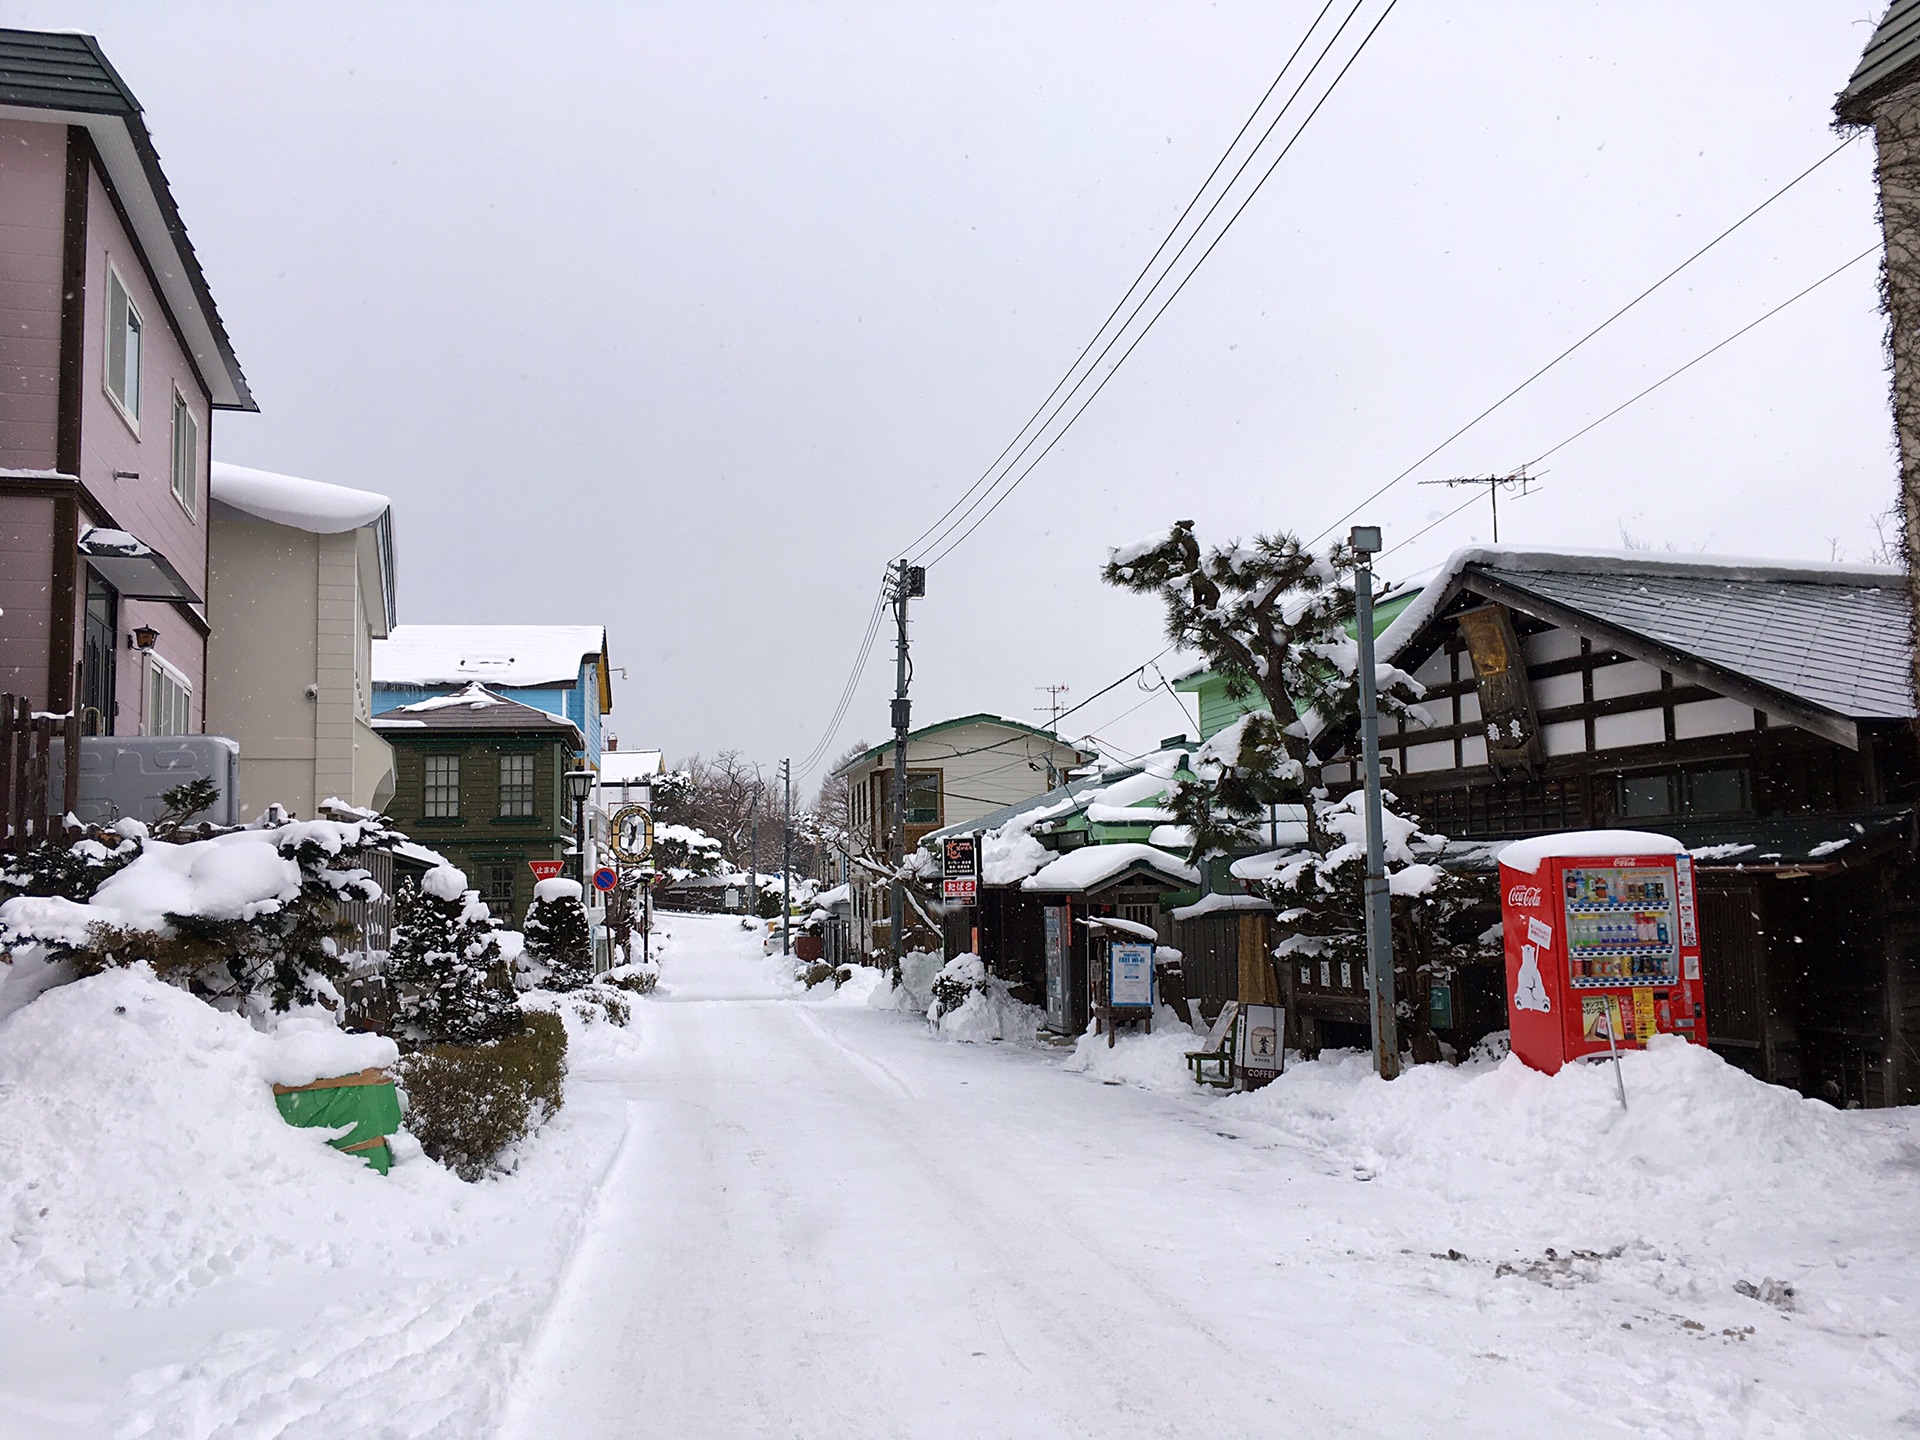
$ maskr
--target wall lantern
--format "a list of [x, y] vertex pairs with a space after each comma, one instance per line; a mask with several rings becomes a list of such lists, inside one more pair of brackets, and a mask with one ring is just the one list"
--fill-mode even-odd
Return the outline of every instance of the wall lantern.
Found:
[[152, 651], [157, 643], [158, 631], [150, 625], [141, 625], [133, 628], [130, 635], [131, 647], [139, 651]]

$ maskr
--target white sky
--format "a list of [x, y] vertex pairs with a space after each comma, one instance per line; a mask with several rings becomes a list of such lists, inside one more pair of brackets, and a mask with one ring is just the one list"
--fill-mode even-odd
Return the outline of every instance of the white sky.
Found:
[[[263, 413], [215, 422], [220, 458], [391, 493], [396, 502], [403, 621], [607, 623], [620, 667], [613, 727], [628, 747], [805, 755], [834, 706], [884, 563], [985, 468], [1094, 332], [1319, 8], [1289, 0], [1244, 4], [161, 6], [13, 1], [7, 23], [91, 30], [139, 97]], [[987, 709], [1031, 720], [1049, 682], [1080, 700], [1162, 648], [1156, 607], [1099, 585], [1105, 548], [1191, 516], [1208, 536], [1322, 527], [1834, 145], [1830, 105], [1865, 44], [1880, 0], [1402, 1], [1308, 133], [1125, 369], [1009, 503], [933, 574], [916, 616], [916, 720]], [[1503, 539], [1604, 546], [1621, 542], [1823, 559], [1865, 554], [1895, 478], [1871, 259], [1549, 461], [1542, 493], [1502, 508]], [[1858, 143], [1583, 353], [1420, 472], [1422, 478], [1511, 469], [1875, 242], [1870, 148]], [[1071, 721], [1129, 750], [1186, 727], [1169, 699], [1124, 686]], [[1460, 498], [1407, 482], [1368, 509], [1394, 544]], [[1487, 533], [1481, 507], [1390, 557], [1388, 573], [1410, 576]], [[877, 649], [839, 743], [885, 732], [891, 653]]]

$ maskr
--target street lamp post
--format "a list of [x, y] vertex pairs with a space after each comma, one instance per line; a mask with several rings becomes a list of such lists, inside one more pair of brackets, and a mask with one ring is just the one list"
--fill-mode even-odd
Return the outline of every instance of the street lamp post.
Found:
[[1365, 913], [1374, 1056], [1378, 1075], [1391, 1080], [1400, 1072], [1391, 933], [1391, 895], [1385, 865], [1372, 600], [1372, 557], [1383, 547], [1379, 527], [1354, 526], [1348, 542], [1356, 555], [1355, 584], [1360, 719], [1363, 747], [1366, 852]]
[[575, 853], [575, 879], [584, 889], [587, 879], [586, 870], [586, 839], [584, 813], [587, 799], [596, 777], [591, 768], [568, 771], [565, 777], [575, 813], [574, 849]]

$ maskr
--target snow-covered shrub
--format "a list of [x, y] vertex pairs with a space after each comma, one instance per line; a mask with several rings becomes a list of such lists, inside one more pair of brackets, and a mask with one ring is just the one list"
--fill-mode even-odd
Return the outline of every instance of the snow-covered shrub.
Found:
[[659, 973], [658, 968], [642, 963], [632, 963], [611, 969], [599, 978], [603, 983], [640, 996], [653, 993], [658, 985]]
[[937, 1027], [943, 1014], [959, 1010], [974, 995], [988, 990], [988, 978], [984, 964], [977, 955], [969, 953], [957, 956], [946, 962], [930, 983], [930, 1002], [926, 1013], [929, 1022]]
[[531, 971], [539, 977], [540, 988], [566, 994], [593, 982], [593, 956], [591, 928], [581, 899], [582, 888], [577, 881], [558, 877], [539, 881], [523, 924], [526, 957]]
[[565, 1025], [558, 1015], [537, 1010], [526, 1014], [518, 1032], [477, 1045], [439, 1044], [402, 1057], [395, 1068], [409, 1100], [405, 1126], [419, 1140], [426, 1153], [469, 1181], [511, 1165], [511, 1150], [562, 1108], [567, 1046]]
[[456, 868], [445, 866], [428, 871], [418, 887], [408, 881], [397, 896], [397, 915], [387, 972], [404, 1038], [419, 1044], [478, 1045], [508, 1036], [520, 1027], [522, 1017], [507, 960], [487, 908]]
[[140, 856], [148, 831], [140, 821], [127, 819], [110, 830], [97, 832], [70, 845], [47, 838], [5, 861], [0, 871], [0, 902], [18, 896], [59, 897], [82, 904], [89, 902], [102, 884]]

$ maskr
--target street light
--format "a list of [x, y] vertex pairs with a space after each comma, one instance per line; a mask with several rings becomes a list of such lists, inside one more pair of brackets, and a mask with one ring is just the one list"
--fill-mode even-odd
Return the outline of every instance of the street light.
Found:
[[584, 812], [586, 801], [596, 779], [596, 773], [590, 769], [580, 769], [567, 772], [565, 778], [575, 811], [575, 830], [574, 843], [576, 879], [584, 888], [586, 881], [585, 865], [586, 861]]
[[1364, 890], [1368, 965], [1371, 982], [1371, 1014], [1376, 1071], [1384, 1080], [1396, 1077], [1399, 1065], [1392, 950], [1390, 889], [1385, 867], [1373, 621], [1372, 558], [1382, 550], [1381, 530], [1374, 526], [1354, 526], [1348, 540], [1356, 560], [1354, 572], [1358, 648], [1359, 716], [1361, 722], [1367, 871]]

